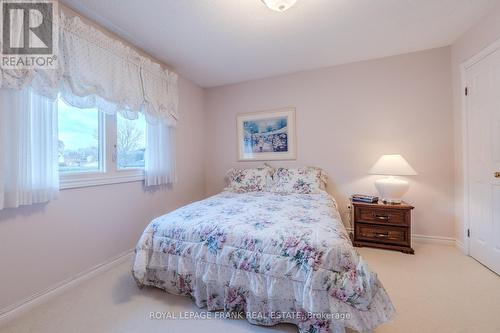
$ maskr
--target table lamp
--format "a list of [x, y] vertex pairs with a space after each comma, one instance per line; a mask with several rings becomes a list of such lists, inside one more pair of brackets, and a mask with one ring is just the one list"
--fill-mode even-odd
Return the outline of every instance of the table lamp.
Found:
[[384, 155], [373, 165], [368, 174], [381, 175], [385, 175], [389, 177], [379, 179], [375, 182], [375, 186], [377, 189], [383, 202], [391, 204], [401, 204], [401, 198], [409, 190], [409, 183], [403, 179], [395, 178], [395, 176], [408, 176], [417, 175], [417, 173], [401, 155]]

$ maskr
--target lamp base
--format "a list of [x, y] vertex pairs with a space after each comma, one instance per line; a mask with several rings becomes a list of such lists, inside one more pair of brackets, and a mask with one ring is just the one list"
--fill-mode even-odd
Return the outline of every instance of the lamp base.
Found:
[[391, 176], [389, 177], [380, 179], [375, 182], [375, 186], [380, 194], [381, 199], [384, 203], [393, 204], [401, 204], [402, 200], [402, 196], [408, 191], [409, 187], [409, 183], [405, 180], [397, 179]]

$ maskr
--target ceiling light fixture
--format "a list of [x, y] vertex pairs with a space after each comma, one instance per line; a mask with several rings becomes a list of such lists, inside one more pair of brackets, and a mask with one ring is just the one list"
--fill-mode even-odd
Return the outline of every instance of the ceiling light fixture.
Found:
[[296, 0], [262, 0], [263, 3], [270, 9], [274, 11], [283, 12], [287, 10], [293, 6], [298, 1]]

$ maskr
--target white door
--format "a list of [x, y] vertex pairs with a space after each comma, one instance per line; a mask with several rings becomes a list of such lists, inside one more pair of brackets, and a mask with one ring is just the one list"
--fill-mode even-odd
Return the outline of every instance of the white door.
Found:
[[500, 122], [500, 48], [466, 70], [467, 89], [467, 99], [468, 175], [469, 213], [470, 232], [469, 247], [470, 255], [500, 275]]

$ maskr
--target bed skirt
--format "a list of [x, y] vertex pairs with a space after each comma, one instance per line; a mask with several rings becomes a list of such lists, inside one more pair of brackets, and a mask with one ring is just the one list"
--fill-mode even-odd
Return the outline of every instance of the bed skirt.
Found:
[[[301, 333], [321, 332], [344, 333], [346, 328], [361, 332], [370, 332], [378, 325], [390, 321], [394, 314], [395, 310], [384, 288], [380, 285], [367, 310], [357, 309], [342, 301], [332, 297], [324, 290], [315, 290], [302, 281], [287, 280], [277, 277], [267, 276], [210, 263], [170, 254], [161, 253], [162, 265], [154, 265], [148, 259], [159, 258], [159, 254], [151, 256], [150, 251], [138, 249], [133, 270], [134, 279], [139, 287], [149, 286], [159, 288], [169, 293], [191, 297], [199, 308], [206, 308], [210, 311], [223, 311], [227, 313], [235, 313], [244, 315], [247, 321], [256, 325], [271, 326], [281, 323], [295, 324]], [[149, 261], [147, 266], [143, 260]]]

